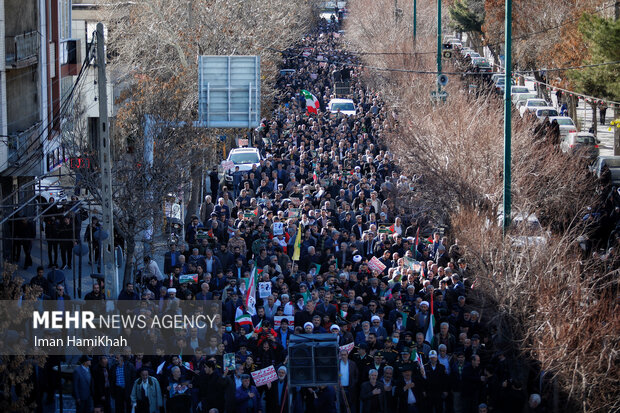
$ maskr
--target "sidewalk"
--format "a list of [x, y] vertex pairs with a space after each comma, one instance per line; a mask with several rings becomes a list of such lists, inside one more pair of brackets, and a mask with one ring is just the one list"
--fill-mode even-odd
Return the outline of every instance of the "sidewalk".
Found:
[[[92, 290], [93, 280], [90, 275], [97, 272], [97, 266], [88, 263], [88, 254], [82, 257], [81, 270], [81, 285], [80, 282], [79, 257], [73, 255], [72, 270], [62, 270], [65, 275], [66, 291], [72, 298], [83, 298], [83, 296]], [[39, 229], [37, 223], [37, 236], [33, 242], [31, 254], [33, 265], [26, 270], [23, 269], [24, 261], [24, 257], [23, 250], [20, 256], [19, 268], [15, 273], [16, 276], [21, 276], [27, 284], [34, 275], [35, 277], [37, 266], [42, 265], [45, 269], [46, 276], [50, 270], [48, 266], [47, 244], [44, 236], [39, 240]], [[153, 257], [158, 264], [161, 271], [163, 272], [163, 266], [166, 244], [161, 233], [155, 239]], [[136, 256], [140, 265], [142, 256], [142, 243], [137, 241], [136, 248]], [[124, 271], [124, 262], [122, 267], [118, 268], [118, 272], [120, 283], [122, 283]], [[90, 221], [86, 220], [82, 224], [81, 236], [83, 237], [86, 227]], [[78, 291], [78, 285], [82, 286], [81, 297]], [[58, 265], [62, 265], [59, 252]]]
[[[609, 129], [610, 125], [609, 124], [613, 119], [613, 109], [608, 108], [606, 115], [605, 124], [601, 126], [599, 117], [600, 113], [597, 108], [597, 138], [600, 140], [599, 149], [600, 156], [613, 156], [614, 131]], [[573, 119], [582, 125], [580, 130], [587, 132], [592, 125], [592, 107], [583, 100], [579, 100], [577, 107], [577, 119]], [[557, 99], [555, 93], [551, 94], [553, 105], [558, 108]]]

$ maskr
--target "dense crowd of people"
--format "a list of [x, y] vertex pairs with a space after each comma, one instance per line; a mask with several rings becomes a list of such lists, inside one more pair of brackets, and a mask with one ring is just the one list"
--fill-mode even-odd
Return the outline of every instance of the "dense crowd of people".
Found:
[[[293, 69], [278, 78], [274, 115], [262, 121], [254, 142], [264, 159], [249, 171], [233, 171], [231, 180], [221, 179], [215, 170], [202, 210], [185, 228], [185, 242], [171, 244], [162, 267], [151, 257], [145, 257], [141, 278], [125, 286], [119, 299], [136, 300], [158, 312], [171, 300], [221, 301], [222, 329], [221, 342], [206, 337], [189, 328], [179, 340], [180, 354], [165, 355], [158, 352], [157, 339], [153, 339], [153, 355], [128, 353], [114, 357], [83, 355], [73, 374], [73, 392], [78, 412], [191, 412], [284, 413], [291, 407], [295, 412], [399, 412], [462, 413], [543, 411], [539, 388], [532, 386], [503, 346], [497, 332], [467, 299], [474, 276], [460, 253], [457, 241], [438, 232], [420, 233], [418, 222], [395, 202], [396, 195], [414, 184], [399, 173], [397, 163], [380, 138], [390, 126], [390, 118], [379, 96], [361, 84], [354, 57], [339, 49], [338, 23], [322, 21], [320, 29], [283, 54], [282, 68]], [[288, 346], [292, 334], [334, 334], [339, 345], [339, 385], [288, 389]], [[357, 109], [357, 115], [330, 114], [325, 108], [335, 94], [336, 83], [349, 87]], [[269, 283], [268, 296], [256, 297], [255, 315], [244, 301], [254, 267], [259, 270], [258, 282]], [[251, 373], [273, 365], [277, 380], [257, 387]], [[309, 115], [301, 89], [309, 90], [321, 103], [318, 115]], [[85, 300], [105, 300], [98, 282]], [[51, 368], [41, 394], [56, 388]], [[183, 274], [197, 274], [197, 282], [180, 282]], [[45, 278], [42, 267], [33, 284]]]

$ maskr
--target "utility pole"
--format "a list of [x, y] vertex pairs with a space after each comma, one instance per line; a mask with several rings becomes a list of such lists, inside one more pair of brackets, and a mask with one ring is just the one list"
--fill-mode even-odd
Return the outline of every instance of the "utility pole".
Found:
[[504, 181], [503, 210], [504, 218], [503, 223], [504, 235], [511, 221], [511, 108], [511, 72], [512, 74], [511, 50], [512, 0], [505, 0], [505, 48], [504, 52], [505, 58], [505, 77], [504, 100]]
[[[613, 129], [614, 133], [614, 156], [620, 156], [620, 129], [615, 124]], [[620, 19], [620, 1], [617, 0], [615, 3], [615, 12], [614, 16], [616, 22]], [[614, 105], [613, 114], [614, 120], [619, 119], [620, 117], [620, 110], [617, 105]]]
[[413, 0], [413, 37], [414, 45], [416, 40], [417, 26], [417, 0]]
[[97, 25], [96, 35], [97, 51], [96, 60], [98, 72], [99, 129], [99, 143], [98, 147], [101, 184], [102, 229], [108, 234], [107, 238], [99, 240], [102, 249], [101, 253], [102, 267], [105, 279], [106, 299], [117, 299], [119, 292], [118, 274], [115, 263], [114, 236], [111, 167], [111, 155], [108, 120], [108, 109], [104, 31], [103, 25], [100, 21]]
[[442, 70], [441, 60], [442, 58], [442, 31], [441, 4], [442, 0], [437, 0], [437, 17], [438, 21], [437, 26], [437, 70], [439, 76]]

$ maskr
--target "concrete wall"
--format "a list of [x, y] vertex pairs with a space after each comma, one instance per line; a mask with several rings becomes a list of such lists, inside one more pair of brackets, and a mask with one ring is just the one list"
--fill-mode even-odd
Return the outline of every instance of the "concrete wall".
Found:
[[14, 132], [26, 130], [40, 119], [39, 112], [39, 104], [40, 94], [38, 80], [38, 67], [34, 65], [25, 68], [6, 71], [7, 99], [7, 129], [9, 134]]
[[29, 32], [38, 30], [38, 11], [37, 0], [4, 0], [5, 14], [6, 19], [5, 24], [5, 36], [9, 37]]

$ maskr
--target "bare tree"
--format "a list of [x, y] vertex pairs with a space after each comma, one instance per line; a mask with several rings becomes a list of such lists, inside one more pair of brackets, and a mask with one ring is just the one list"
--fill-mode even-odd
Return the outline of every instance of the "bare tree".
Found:
[[[260, 55], [263, 81], [260, 87], [265, 101], [273, 96], [273, 85], [280, 60], [280, 52], [299, 39], [311, 26], [316, 17], [315, 8], [316, 1], [289, 1], [249, 2], [241, 0], [226, 1], [220, 0], [141, 0], [121, 3], [111, 0], [107, 4], [105, 17], [109, 31], [109, 47], [113, 56], [112, 65], [120, 71], [131, 75], [140, 74], [164, 82], [173, 75], [178, 79], [177, 86], [183, 95], [181, 107], [196, 116], [198, 96], [197, 55]], [[200, 189], [201, 166], [210, 153], [205, 149], [215, 147], [215, 137], [221, 133], [212, 131], [201, 134], [202, 140], [195, 142], [193, 153], [196, 157], [189, 175], [191, 182], [191, 195], [188, 207], [189, 215], [198, 209]]]
[[[618, 289], [618, 271], [608, 271], [618, 265], [617, 246], [602, 256], [592, 256], [580, 250], [580, 243], [591, 235], [588, 221], [582, 219], [597, 198], [594, 192], [595, 183], [582, 161], [561, 153], [547, 120], [539, 121], [529, 116], [513, 116], [512, 145], [512, 187], [514, 215], [524, 218], [536, 216], [543, 227], [534, 231], [526, 225], [514, 225], [504, 238], [500, 224], [503, 187], [503, 118], [502, 101], [495, 93], [483, 89], [484, 83], [475, 77], [450, 76], [447, 102], [432, 103], [428, 93], [436, 88], [434, 75], [397, 70], [434, 71], [434, 55], [419, 55], [412, 61], [403, 55], [371, 54], [361, 56], [365, 64], [372, 67], [364, 69], [364, 80], [384, 96], [392, 115], [381, 136], [393, 152], [402, 171], [415, 179], [414, 191], [406, 202], [420, 210], [439, 210], [449, 217], [452, 230], [474, 272], [472, 298], [485, 309], [486, 316], [501, 332], [498, 345], [515, 349], [526, 359], [536, 359], [556, 380], [566, 403], [583, 411], [610, 411], [618, 409], [618, 370], [614, 365], [618, 350], [617, 332], [620, 325], [615, 299]], [[396, 34], [399, 30], [389, 18], [393, 1], [358, 1], [351, 9], [347, 42], [353, 50], [384, 52], [410, 50], [409, 41]], [[432, 48], [434, 20], [421, 20], [421, 32], [430, 34], [419, 38], [417, 47]], [[479, 85], [476, 93], [469, 94], [469, 83]], [[449, 62], [444, 62], [447, 71], [456, 71]]]

